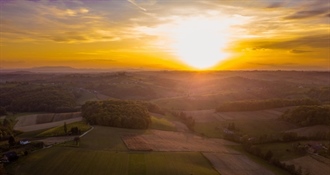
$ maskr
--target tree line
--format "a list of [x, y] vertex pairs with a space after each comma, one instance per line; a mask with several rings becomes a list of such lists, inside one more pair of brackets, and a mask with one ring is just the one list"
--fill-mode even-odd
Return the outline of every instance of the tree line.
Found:
[[44, 85], [24, 83], [8, 83], [0, 85], [0, 109], [1, 115], [9, 111], [12, 112], [71, 112], [76, 111], [75, 105], [76, 107], [75, 99], [73, 93], [68, 90], [61, 87], [54, 86], [48, 85]]
[[166, 111], [157, 105], [156, 104], [144, 101], [135, 101], [140, 104], [146, 108], [147, 108], [148, 111], [151, 112], [164, 115], [166, 112]]
[[326, 105], [322, 106], [318, 105], [314, 105], [312, 106], [302, 106], [289, 110], [288, 110], [281, 116], [281, 120], [282, 119], [289, 122], [294, 123], [300, 126], [304, 126], [323, 125], [330, 125], [330, 106]]
[[171, 114], [175, 117], [179, 119], [182, 123], [186, 125], [189, 130], [194, 131], [194, 127], [196, 122], [195, 123], [195, 119], [191, 116], [190, 116], [185, 113], [181, 111], [181, 112], [172, 111]]
[[243, 144], [243, 149], [249, 153], [259, 157], [263, 159], [269, 163], [288, 172], [293, 175], [306, 175], [310, 173], [303, 173], [302, 168], [301, 166], [296, 167], [294, 164], [288, 164], [284, 162], [282, 162], [274, 156], [273, 152], [270, 150], [269, 150], [266, 152], [262, 152], [260, 148], [250, 144], [246, 143]]
[[10, 137], [14, 135], [16, 135], [22, 132], [18, 131], [13, 130], [13, 129], [15, 122], [13, 119], [4, 118], [4, 119], [0, 121], [0, 141], [2, 140], [6, 140]]
[[322, 101], [323, 102], [328, 102], [329, 104], [330, 100], [330, 87], [322, 87], [320, 88], [313, 88], [308, 91], [307, 94], [310, 98]]
[[292, 106], [309, 105], [315, 105], [320, 103], [318, 101], [307, 98], [304, 99], [278, 99], [258, 100], [239, 101], [231, 102], [226, 102], [220, 105], [216, 108], [216, 112], [241, 111], [251, 111], [268, 109]]
[[90, 101], [85, 103], [82, 107], [82, 115], [86, 120], [88, 122], [93, 125], [99, 125], [117, 127], [125, 128], [140, 129], [147, 129], [151, 123], [151, 118], [148, 112], [147, 108], [135, 101], [117, 100], [107, 100], [105, 101]]

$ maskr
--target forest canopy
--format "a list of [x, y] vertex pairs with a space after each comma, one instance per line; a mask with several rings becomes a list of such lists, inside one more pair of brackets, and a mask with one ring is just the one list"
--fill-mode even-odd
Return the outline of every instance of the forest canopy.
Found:
[[75, 98], [72, 92], [62, 87], [55, 86], [51, 85], [47, 85], [24, 83], [6, 83], [0, 85], [0, 107], [4, 107], [6, 111], [17, 112], [70, 112], [75, 110], [76, 103], [75, 102]]
[[150, 116], [146, 107], [135, 101], [121, 100], [108, 100], [106, 101], [90, 101], [85, 103], [82, 107], [82, 116], [91, 124], [107, 126], [127, 128], [136, 129], [147, 129], [151, 122]]
[[323, 125], [330, 125], [330, 106], [301, 106], [294, 109], [288, 110], [281, 116], [281, 118], [292, 123], [294, 123], [300, 126], [304, 126]]

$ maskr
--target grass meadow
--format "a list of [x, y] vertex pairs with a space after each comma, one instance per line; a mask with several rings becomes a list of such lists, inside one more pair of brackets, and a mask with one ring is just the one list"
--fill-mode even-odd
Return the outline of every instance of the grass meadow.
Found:
[[119, 136], [123, 134], [142, 134], [149, 131], [103, 127], [97, 126], [88, 134], [82, 138], [79, 147], [75, 147], [72, 141], [54, 146], [50, 148], [39, 150], [19, 159], [16, 163], [10, 165], [8, 168], [10, 172], [16, 175], [42, 174], [53, 175], [69, 175], [73, 174], [86, 175], [94, 174], [101, 175], [105, 174], [124, 175], [186, 175], [194, 174], [213, 175], [220, 174], [213, 168], [208, 160], [200, 152], [134, 152], [128, 150]]
[[[64, 128], [64, 124], [61, 126], [55, 127], [47, 130], [37, 135], [37, 137], [47, 137], [58, 136], [65, 135], [66, 134]], [[81, 132], [84, 132], [90, 129], [92, 127], [89, 125], [85, 123], [87, 122], [83, 121], [79, 121], [81, 122], [78, 122], [67, 124], [67, 132], [70, 132], [70, 129], [74, 127], [78, 127]]]
[[150, 128], [153, 129], [163, 130], [170, 131], [176, 131], [175, 125], [170, 121], [165, 118], [160, 118], [152, 116], [151, 119], [152, 122]]

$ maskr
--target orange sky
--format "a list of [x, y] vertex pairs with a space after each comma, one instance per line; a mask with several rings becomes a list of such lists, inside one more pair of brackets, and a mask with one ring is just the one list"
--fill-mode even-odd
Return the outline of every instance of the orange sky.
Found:
[[274, 0], [232, 1], [224, 0], [200, 0], [178, 1], [156, 0], [101, 1], [77, 0], [68, 1], [62, 0], [32, 0], [28, 1], [0, 0], [1, 4], [0, 19], [0, 68], [23, 68], [45, 66], [69, 66], [77, 68], [115, 68], [190, 69], [243, 70], [247, 69], [286, 70], [330, 70], [330, 2], [322, 0], [288, 0], [284, 1]]

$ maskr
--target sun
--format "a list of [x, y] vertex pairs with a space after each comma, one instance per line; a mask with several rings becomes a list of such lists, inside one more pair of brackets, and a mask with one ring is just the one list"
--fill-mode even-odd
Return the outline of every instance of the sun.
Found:
[[228, 53], [223, 50], [226, 48], [229, 38], [229, 30], [230, 26], [225, 20], [223, 21], [216, 20], [203, 17], [192, 17], [194, 18], [185, 19], [179, 22], [177, 26], [173, 30], [172, 37], [174, 41], [172, 47], [175, 53], [179, 59], [196, 69], [207, 69], [215, 65], [228, 57]]

